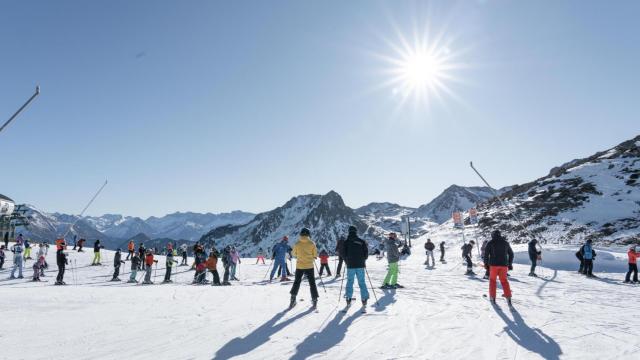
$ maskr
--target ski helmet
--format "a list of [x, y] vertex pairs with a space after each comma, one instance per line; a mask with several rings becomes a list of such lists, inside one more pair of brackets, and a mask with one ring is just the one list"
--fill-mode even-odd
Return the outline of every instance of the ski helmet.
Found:
[[307, 228], [303, 228], [300, 232], [300, 236], [310, 236], [310, 230]]

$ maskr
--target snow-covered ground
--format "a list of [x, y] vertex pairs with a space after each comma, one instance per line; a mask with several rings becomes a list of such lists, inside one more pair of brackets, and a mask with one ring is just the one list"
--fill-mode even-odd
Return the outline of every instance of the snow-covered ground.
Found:
[[[528, 278], [528, 264], [516, 265], [511, 278], [515, 310], [509, 309], [503, 300], [495, 310], [482, 295], [487, 293], [488, 281], [462, 275], [465, 269], [459, 260], [459, 243], [452, 243], [447, 256], [448, 262], [431, 270], [425, 269], [421, 240], [415, 241], [414, 254], [402, 262], [399, 282], [406, 286], [404, 290], [390, 291], [375, 290], [380, 302], [375, 307], [373, 298], [366, 315], [353, 306], [346, 314], [338, 312], [344, 305], [338, 302], [340, 280], [325, 279], [326, 292], [320, 287], [319, 312], [309, 311], [308, 286], [304, 283], [298, 297], [304, 300], [287, 312], [290, 284], [262, 282], [269, 265], [255, 265], [254, 259], [245, 259], [239, 270], [240, 281], [229, 287], [191, 286], [192, 272], [181, 266], [174, 284], [145, 286], [111, 282], [113, 252], [104, 251], [102, 268], [89, 266], [93, 253], [70, 253], [77, 264], [76, 271], [68, 269], [65, 279], [69, 287], [52, 286], [56, 271], [53, 250], [49, 255], [50, 268], [43, 283], [30, 283], [27, 279], [7, 281], [8, 270], [0, 270], [0, 292], [2, 300], [0, 343], [0, 359], [229, 359], [305, 359], [309, 358], [356, 359], [627, 359], [638, 358], [640, 347], [638, 333], [640, 306], [637, 297], [640, 285], [622, 285], [623, 273], [607, 273], [596, 279], [587, 279], [573, 271], [539, 268], [544, 278]], [[370, 258], [368, 263], [370, 276], [376, 288], [382, 283], [387, 261]], [[569, 255], [568, 262], [577, 267], [570, 249], [547, 249]], [[165, 270], [161, 257], [156, 279], [159, 283]], [[9, 262], [4, 266], [11, 267], [11, 253], [7, 252]], [[129, 274], [128, 263], [122, 280]], [[25, 274], [30, 278], [32, 271], [29, 267]], [[432, 236], [436, 242], [444, 238]]]

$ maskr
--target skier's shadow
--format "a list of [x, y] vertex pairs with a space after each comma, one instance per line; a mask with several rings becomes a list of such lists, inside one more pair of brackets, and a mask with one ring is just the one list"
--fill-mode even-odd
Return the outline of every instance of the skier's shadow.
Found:
[[381, 297], [378, 301], [378, 306], [374, 307], [376, 312], [381, 312], [385, 310], [387, 306], [388, 306], [396, 302], [395, 295], [396, 290], [394, 288], [393, 290], [389, 289], [385, 289], [384, 292], [384, 296]]
[[514, 320], [509, 319], [503, 311], [498, 306], [495, 311], [506, 324], [505, 331], [517, 344], [530, 351], [537, 353], [544, 359], [558, 360], [562, 352], [561, 348], [557, 342], [547, 335], [540, 329], [533, 329], [528, 326], [515, 308], [511, 310]]
[[321, 353], [328, 350], [337, 345], [345, 338], [348, 327], [362, 314], [358, 311], [344, 320], [345, 313], [339, 312], [332, 321], [328, 323], [326, 327], [320, 331], [315, 332], [311, 334], [301, 343], [296, 348], [296, 352], [289, 360], [303, 360], [315, 354]]
[[312, 312], [312, 307], [308, 310], [298, 314], [286, 320], [279, 323], [278, 322], [289, 310], [285, 310], [277, 314], [272, 318], [243, 338], [234, 338], [217, 350], [213, 358], [214, 359], [226, 359], [247, 354], [270, 340], [270, 337], [290, 324], [299, 319]]
[[541, 295], [542, 292], [547, 285], [551, 282], [558, 282], [554, 279], [556, 279], [558, 271], [554, 269], [554, 273], [552, 277], [547, 280], [546, 279], [542, 279], [545, 281], [540, 286], [536, 292], [536, 296], [539, 298], [542, 298]]

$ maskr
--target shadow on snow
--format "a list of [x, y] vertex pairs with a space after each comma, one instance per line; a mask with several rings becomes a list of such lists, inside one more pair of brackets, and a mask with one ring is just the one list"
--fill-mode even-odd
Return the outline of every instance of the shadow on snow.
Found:
[[345, 338], [347, 329], [361, 314], [359, 311], [344, 320], [345, 314], [346, 313], [338, 312], [334, 319], [328, 323], [326, 327], [320, 331], [315, 332], [310, 335], [301, 343], [296, 348], [296, 353], [289, 359], [294, 360], [303, 360], [315, 354], [321, 353], [330, 349], [341, 342]]
[[557, 360], [562, 353], [562, 351], [558, 343], [548, 336], [540, 329], [533, 329], [528, 326], [515, 308], [511, 310], [514, 320], [509, 319], [499, 306], [495, 308], [496, 312], [506, 324], [504, 331], [520, 346], [530, 351], [538, 354], [545, 359]]

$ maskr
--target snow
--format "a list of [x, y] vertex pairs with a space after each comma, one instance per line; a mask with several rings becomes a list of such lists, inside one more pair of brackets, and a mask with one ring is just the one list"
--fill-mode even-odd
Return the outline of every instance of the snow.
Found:
[[[635, 329], [638, 323], [630, 314], [640, 313], [640, 303], [636, 301], [638, 287], [620, 284], [623, 274], [610, 272], [593, 281], [575, 273], [576, 261], [569, 248], [545, 248], [543, 265], [552, 265], [554, 257], [573, 265], [570, 269], [538, 268], [546, 278], [528, 278], [528, 263], [516, 264], [511, 279], [516, 310], [510, 310], [501, 299], [496, 310], [483, 298], [489, 284], [482, 279], [463, 277], [464, 267], [459, 260], [459, 232], [441, 230], [442, 236], [434, 232], [429, 235], [436, 243], [446, 239], [451, 246], [447, 254], [448, 263], [429, 271], [423, 267], [422, 238], [415, 241], [414, 254], [402, 262], [399, 280], [407, 289], [392, 291], [376, 290], [380, 305], [375, 308], [373, 297], [367, 314], [360, 314], [356, 305], [345, 314], [339, 313], [338, 296], [342, 284], [339, 280], [325, 279], [326, 293], [320, 285], [319, 312], [309, 311], [308, 286], [303, 282], [298, 298], [303, 300], [292, 311], [285, 311], [291, 285], [261, 283], [269, 265], [255, 265], [254, 259], [245, 259], [239, 269], [240, 281], [229, 287], [193, 286], [189, 284], [194, 274], [181, 266], [174, 284], [145, 286], [111, 282], [113, 252], [104, 250], [102, 267], [88, 266], [94, 254], [70, 252], [72, 261], [78, 263], [75, 272], [68, 267], [65, 280], [72, 285], [65, 287], [51, 286], [56, 272], [54, 251], [49, 251], [47, 283], [34, 283], [23, 280], [6, 281], [8, 270], [0, 270], [3, 304], [2, 323], [6, 330], [0, 333], [2, 357], [8, 359], [150, 359], [167, 358], [190, 359], [303, 359], [312, 358], [395, 359], [404, 358], [437, 359], [514, 359], [635, 358], [639, 349]], [[381, 285], [387, 262], [369, 258], [368, 271], [375, 286]], [[596, 249], [599, 253], [594, 268], [598, 271], [601, 257], [624, 264], [620, 249]], [[164, 273], [164, 259], [159, 257], [157, 282]], [[120, 278], [128, 278], [129, 262]], [[11, 253], [7, 253], [8, 268], [11, 264]], [[30, 262], [25, 275], [31, 276]], [[30, 347], [35, 338], [39, 346]]]

